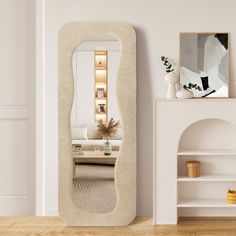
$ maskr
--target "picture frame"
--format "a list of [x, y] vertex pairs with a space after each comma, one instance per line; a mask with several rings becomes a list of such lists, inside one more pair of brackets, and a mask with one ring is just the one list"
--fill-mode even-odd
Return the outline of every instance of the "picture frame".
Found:
[[105, 96], [105, 89], [103, 88], [98, 88], [97, 91], [97, 98], [104, 98]]
[[180, 81], [181, 85], [184, 89], [191, 90], [195, 98], [214, 98], [229, 97], [229, 90], [228, 86], [229, 82], [229, 33], [207, 32], [187, 32], [183, 33], [180, 33]]

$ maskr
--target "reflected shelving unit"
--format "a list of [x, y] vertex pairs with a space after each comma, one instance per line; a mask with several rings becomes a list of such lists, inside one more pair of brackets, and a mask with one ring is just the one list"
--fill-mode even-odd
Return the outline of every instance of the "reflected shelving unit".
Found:
[[95, 122], [102, 120], [106, 122], [108, 119], [108, 55], [107, 51], [96, 51], [94, 52], [95, 70], [94, 72], [95, 76], [95, 102], [94, 100], [95, 106]]

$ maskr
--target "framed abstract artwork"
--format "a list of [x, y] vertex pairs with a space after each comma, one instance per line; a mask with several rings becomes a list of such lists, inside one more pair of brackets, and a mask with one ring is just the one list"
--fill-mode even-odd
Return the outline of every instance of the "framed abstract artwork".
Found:
[[183, 88], [193, 91], [194, 97], [205, 97], [209, 98], [218, 97], [228, 97], [229, 95], [228, 89], [229, 73], [229, 50], [228, 33], [180, 33], [180, 82]]

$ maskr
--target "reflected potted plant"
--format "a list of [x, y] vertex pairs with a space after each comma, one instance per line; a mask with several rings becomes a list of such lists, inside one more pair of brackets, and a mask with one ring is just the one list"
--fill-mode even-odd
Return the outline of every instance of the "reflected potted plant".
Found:
[[98, 132], [106, 142], [104, 144], [104, 154], [107, 155], [111, 155], [112, 151], [112, 146], [110, 142], [109, 143], [110, 138], [112, 138], [117, 132], [118, 128], [120, 124], [120, 122], [119, 121], [115, 121], [112, 117], [108, 122], [104, 122], [103, 120], [99, 120], [98, 123], [97, 128], [98, 126]]
[[162, 56], [161, 57], [161, 61], [163, 64], [165, 68], [165, 72], [167, 73], [165, 77], [165, 79], [168, 84], [167, 97], [168, 99], [172, 99], [176, 98], [176, 90], [175, 86], [179, 80], [177, 74], [175, 73], [173, 65], [170, 62], [168, 57]]

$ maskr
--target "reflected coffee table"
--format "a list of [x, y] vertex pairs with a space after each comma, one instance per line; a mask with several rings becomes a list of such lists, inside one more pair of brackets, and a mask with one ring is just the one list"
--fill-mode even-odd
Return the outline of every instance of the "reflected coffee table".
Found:
[[76, 164], [84, 163], [89, 164], [115, 164], [116, 160], [118, 156], [119, 151], [112, 151], [111, 155], [105, 155], [103, 152], [99, 151], [84, 151], [80, 154], [75, 152], [72, 152], [73, 164], [73, 177], [75, 176], [76, 168]]

